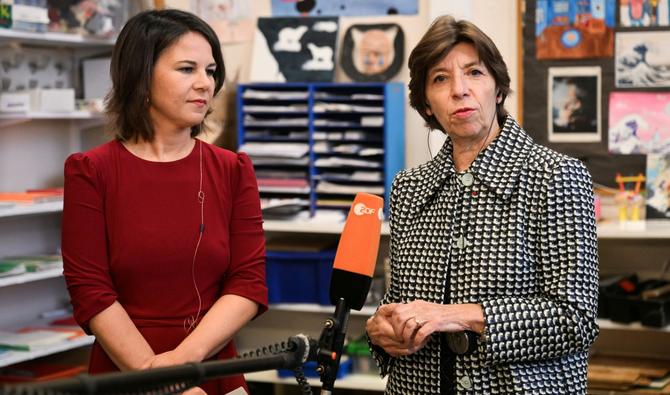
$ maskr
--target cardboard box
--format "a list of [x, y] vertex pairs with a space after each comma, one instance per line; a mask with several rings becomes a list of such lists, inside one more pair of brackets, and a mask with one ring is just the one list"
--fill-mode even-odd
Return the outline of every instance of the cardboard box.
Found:
[[26, 91], [22, 91], [20, 92], [7, 92], [0, 94], [0, 112], [12, 113], [16, 113], [29, 112], [31, 109], [31, 97], [30, 92]]
[[39, 112], [71, 112], [75, 111], [75, 95], [73, 89], [36, 89], [17, 92], [8, 92], [0, 94], [0, 112], [16, 113]]

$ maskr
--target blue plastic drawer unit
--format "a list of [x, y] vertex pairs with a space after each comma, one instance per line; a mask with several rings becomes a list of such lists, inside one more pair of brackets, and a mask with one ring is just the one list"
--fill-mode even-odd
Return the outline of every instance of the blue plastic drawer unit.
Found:
[[285, 252], [267, 251], [267, 280], [269, 291], [269, 303], [316, 303], [324, 305], [330, 305], [329, 294], [330, 278], [335, 255], [335, 251], [313, 252]]

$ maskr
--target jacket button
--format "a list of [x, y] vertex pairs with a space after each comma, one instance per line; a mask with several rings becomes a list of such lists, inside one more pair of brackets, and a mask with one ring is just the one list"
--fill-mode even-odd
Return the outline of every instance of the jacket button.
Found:
[[458, 382], [461, 387], [467, 390], [471, 389], [472, 387], [472, 383], [470, 379], [466, 374], [465, 376], [461, 377]]
[[461, 181], [463, 185], [467, 187], [472, 185], [474, 181], [474, 176], [470, 173], [464, 173], [460, 178]]

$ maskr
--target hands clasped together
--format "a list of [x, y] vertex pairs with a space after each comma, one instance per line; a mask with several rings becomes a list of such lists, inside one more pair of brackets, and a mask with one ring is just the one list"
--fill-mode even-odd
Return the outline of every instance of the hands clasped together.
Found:
[[[155, 355], [144, 363], [142, 370], [147, 369], [159, 368], [178, 365], [190, 362], [197, 362], [195, 361], [189, 360], [181, 355], [177, 350], [172, 350], [170, 351]], [[201, 388], [196, 386], [182, 392], [182, 395], [207, 395], [205, 391]]]
[[483, 328], [483, 313], [480, 305], [474, 304], [459, 304], [445, 305], [418, 300], [408, 303], [393, 303], [380, 306], [376, 313], [367, 321], [366, 328], [369, 337], [372, 343], [383, 348], [390, 355], [396, 357], [415, 353], [425, 346], [434, 332], [457, 332], [465, 330], [473, 330], [480, 333]]

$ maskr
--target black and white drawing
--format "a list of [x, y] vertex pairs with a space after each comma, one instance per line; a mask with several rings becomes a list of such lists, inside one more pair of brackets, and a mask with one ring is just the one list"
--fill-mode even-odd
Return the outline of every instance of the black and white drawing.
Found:
[[616, 88], [659, 87], [670, 87], [670, 53], [668, 45], [670, 41], [670, 31], [647, 31], [645, 32], [621, 32], [616, 34], [615, 67]]
[[335, 50], [338, 28], [338, 19], [334, 17], [323, 17], [321, 18], [259, 18], [254, 48], [250, 80], [260, 82], [328, 82], [333, 80], [335, 66], [334, 62]]

